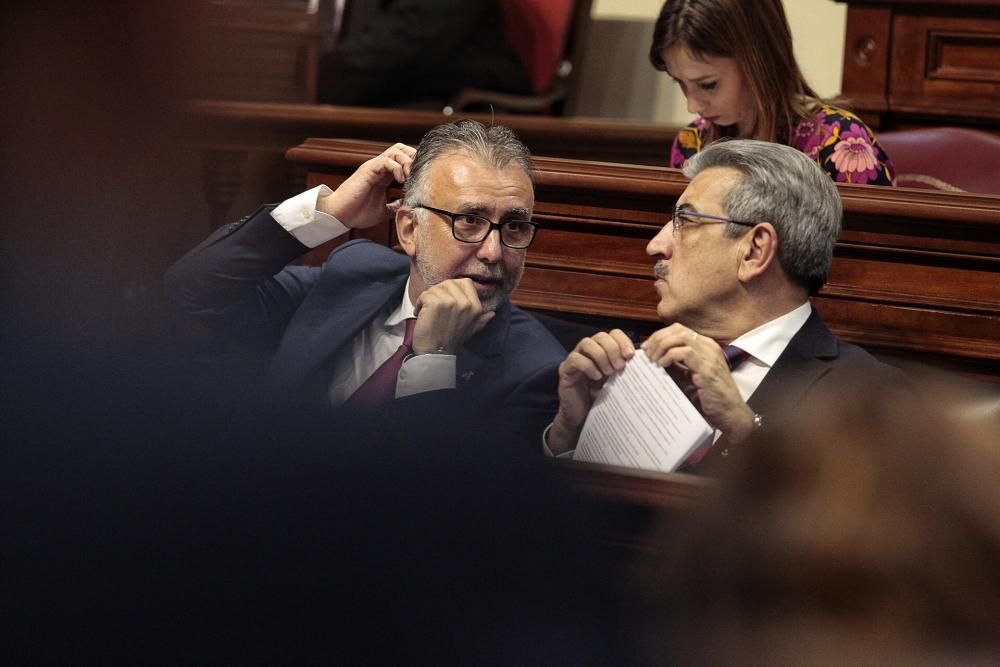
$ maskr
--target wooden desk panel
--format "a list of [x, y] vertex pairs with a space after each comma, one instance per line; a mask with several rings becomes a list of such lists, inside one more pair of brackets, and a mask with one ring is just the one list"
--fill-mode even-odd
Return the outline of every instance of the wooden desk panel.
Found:
[[[844, 228], [836, 246], [828, 283], [813, 302], [833, 331], [846, 340], [879, 351], [954, 368], [974, 376], [1000, 382], [1000, 196], [844, 185], [838, 186], [845, 208]], [[605, 316], [610, 326], [625, 318], [653, 330], [659, 326], [646, 242], [669, 220], [669, 212], [687, 181], [676, 169], [587, 162], [539, 157], [535, 159], [536, 217], [544, 226], [528, 255], [524, 277], [513, 297], [518, 305], [573, 315]], [[335, 187], [355, 166], [384, 149], [384, 144], [333, 140], [310, 140], [288, 152], [288, 158], [309, 168], [311, 184], [323, 182]], [[373, 233], [392, 244], [388, 226]]]
[[887, 130], [929, 126], [971, 125], [994, 131], [1000, 129], [1000, 0], [835, 0], [848, 5], [843, 72], [843, 94], [850, 102], [850, 106], [875, 128]]

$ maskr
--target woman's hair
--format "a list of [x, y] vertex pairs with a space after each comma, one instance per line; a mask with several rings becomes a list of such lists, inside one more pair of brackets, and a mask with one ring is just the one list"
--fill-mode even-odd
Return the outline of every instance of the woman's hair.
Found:
[[[797, 118], [809, 118], [811, 102], [819, 98], [804, 79], [794, 57], [791, 32], [780, 0], [666, 0], [655, 24], [650, 54], [652, 65], [662, 71], [667, 71], [662, 52], [675, 45], [683, 45], [693, 56], [730, 57], [737, 61], [745, 83], [754, 101], [755, 124], [751, 138], [774, 142], [784, 138], [783, 133], [792, 127]], [[721, 135], [713, 124], [711, 140]]]

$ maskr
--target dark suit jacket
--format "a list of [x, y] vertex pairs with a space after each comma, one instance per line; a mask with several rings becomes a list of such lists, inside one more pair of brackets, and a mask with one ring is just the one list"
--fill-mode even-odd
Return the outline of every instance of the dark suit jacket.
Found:
[[881, 383], [910, 385], [910, 381], [901, 371], [876, 359], [860, 347], [843, 342], [831, 333], [814, 309], [807, 321], [791, 340], [789, 344], [748, 401], [748, 405], [765, 420], [763, 428], [746, 442], [730, 448], [724, 437], [719, 439], [698, 465], [692, 467], [688, 471], [709, 474], [716, 473], [733, 457], [765, 438], [769, 425], [773, 428], [786, 416], [794, 415], [804, 407], [815, 401], [822, 401], [837, 394], [866, 390]]
[[[229, 348], [236, 339], [270, 358], [270, 379], [281, 396], [292, 395], [318, 410], [325, 403], [336, 353], [382, 310], [401, 301], [410, 266], [409, 258], [371, 241], [351, 241], [335, 249], [322, 268], [285, 265], [307, 249], [270, 217], [271, 207], [262, 207], [253, 216], [222, 228], [182, 258], [166, 274], [167, 295], [192, 319], [208, 327], [211, 336]], [[418, 404], [424, 410], [430, 401], [443, 410], [481, 408], [484, 414], [503, 413], [505, 421], [516, 423], [523, 434], [539, 434], [556, 410], [557, 367], [567, 352], [540, 323], [518, 309], [504, 303], [488, 326], [464, 343], [456, 354], [456, 389], [395, 401], [394, 406]]]

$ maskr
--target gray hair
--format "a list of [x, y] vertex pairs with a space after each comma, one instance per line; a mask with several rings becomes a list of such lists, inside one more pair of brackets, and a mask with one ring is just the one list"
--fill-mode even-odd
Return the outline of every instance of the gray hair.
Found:
[[[840, 196], [830, 177], [809, 157], [790, 146], [754, 140], [735, 139], [715, 142], [685, 162], [682, 172], [690, 178], [707, 169], [715, 167], [734, 168], [742, 174], [741, 180], [728, 191], [723, 204], [729, 217], [743, 222], [766, 221], [773, 225], [778, 235], [778, 256], [781, 266], [791, 279], [814, 294], [823, 286], [832, 260], [833, 248], [841, 227], [842, 207]], [[726, 225], [726, 232], [735, 236], [746, 229], [737, 225]]]
[[501, 170], [512, 163], [520, 167], [531, 182], [532, 178], [532, 167], [530, 151], [519, 139], [514, 131], [507, 127], [498, 125], [487, 127], [475, 120], [463, 119], [457, 121], [432, 128], [422, 138], [416, 152], [409, 176], [403, 186], [403, 205], [410, 206], [417, 204], [425, 195], [426, 168], [436, 159], [446, 154], [462, 152], [480, 160], [485, 164]]

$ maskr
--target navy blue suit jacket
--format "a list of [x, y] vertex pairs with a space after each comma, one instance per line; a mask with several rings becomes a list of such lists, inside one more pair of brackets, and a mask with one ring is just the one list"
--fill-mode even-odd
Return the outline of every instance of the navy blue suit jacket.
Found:
[[[319, 408], [326, 399], [336, 353], [382, 310], [401, 301], [410, 266], [410, 259], [378, 244], [364, 240], [350, 241], [335, 249], [322, 267], [285, 266], [307, 249], [270, 217], [271, 207], [262, 207], [255, 214], [219, 230], [182, 258], [166, 273], [167, 294], [189, 317], [208, 327], [216, 339], [252, 344], [263, 354], [270, 355], [270, 378], [282, 394], [293, 394]], [[459, 410], [474, 406], [517, 422], [524, 434], [541, 431], [557, 410], [557, 367], [567, 352], [538, 321], [509, 304], [503, 304], [486, 327], [464, 343], [456, 353], [456, 390], [415, 396], [411, 402], [430, 401]]]

